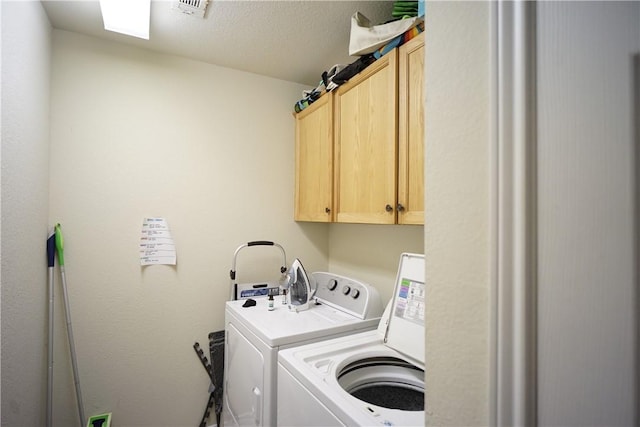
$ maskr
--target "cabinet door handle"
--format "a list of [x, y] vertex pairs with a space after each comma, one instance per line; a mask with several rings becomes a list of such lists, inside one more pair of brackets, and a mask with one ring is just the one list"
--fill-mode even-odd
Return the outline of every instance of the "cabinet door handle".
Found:
[[331, 211], [332, 210], [328, 207], [325, 208], [325, 213], [329, 214]]
[[403, 212], [405, 209], [403, 205], [399, 203], [397, 206], [397, 210], [400, 212]]
[[387, 212], [391, 212], [393, 211], [393, 207], [391, 205], [387, 204], [385, 207], [385, 209]]

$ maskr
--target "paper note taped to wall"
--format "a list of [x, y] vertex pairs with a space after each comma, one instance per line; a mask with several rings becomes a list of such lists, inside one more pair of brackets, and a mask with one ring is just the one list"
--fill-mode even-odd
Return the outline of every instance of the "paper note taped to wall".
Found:
[[139, 249], [141, 265], [156, 265], [160, 264], [171, 265], [176, 265], [176, 255], [175, 246], [167, 223], [164, 218], [145, 218], [143, 222]]

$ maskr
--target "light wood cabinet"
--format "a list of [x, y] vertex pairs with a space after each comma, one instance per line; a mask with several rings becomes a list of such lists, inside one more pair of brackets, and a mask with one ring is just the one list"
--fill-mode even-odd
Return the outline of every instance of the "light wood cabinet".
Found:
[[390, 224], [395, 223], [397, 159], [397, 49], [394, 49], [336, 90], [334, 105], [335, 110], [334, 137], [335, 148], [334, 159], [334, 201], [336, 222]]
[[295, 220], [302, 221], [390, 224], [424, 224], [424, 218], [424, 89], [423, 85], [424, 33], [404, 45], [388, 53], [352, 79], [332, 92], [323, 96], [309, 107], [296, 115], [296, 153]]
[[295, 127], [296, 131], [295, 144], [295, 177], [294, 220], [299, 221], [330, 222], [332, 218], [331, 210], [332, 204], [333, 166], [333, 119], [332, 92], [325, 95], [301, 112], [295, 115]]
[[424, 224], [424, 105], [425, 101], [424, 74], [424, 33], [399, 47], [399, 143], [398, 180], [398, 224]]

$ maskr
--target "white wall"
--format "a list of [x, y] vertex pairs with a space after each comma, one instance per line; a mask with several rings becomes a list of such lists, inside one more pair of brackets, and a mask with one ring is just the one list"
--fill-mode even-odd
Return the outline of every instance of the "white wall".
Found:
[[640, 2], [539, 2], [538, 7], [538, 83], [539, 255], [538, 420], [540, 425], [584, 426], [590, 425], [629, 426], [638, 424], [638, 341], [638, 316], [640, 292], [638, 288], [638, 204], [639, 172], [640, 50]]
[[[293, 106], [304, 86], [188, 60], [148, 52], [55, 29], [53, 41], [51, 128], [50, 221], [62, 223], [76, 346], [87, 415], [113, 410], [115, 424], [125, 426], [186, 426], [199, 424], [208, 396], [208, 379], [191, 345], [196, 341], [206, 345], [208, 332], [223, 329], [224, 303], [228, 296], [231, 261], [236, 246], [251, 240], [273, 240], [283, 245], [290, 260], [299, 256], [311, 272], [328, 267], [328, 236], [326, 224], [298, 224], [293, 221]], [[138, 252], [141, 224], [145, 216], [166, 217], [177, 247], [179, 265], [140, 267]], [[56, 335], [56, 425], [75, 425], [75, 404], [63, 333]], [[277, 279], [281, 262], [278, 251], [253, 249], [241, 252], [238, 265], [238, 279]]]
[[428, 2], [426, 16], [426, 81], [425, 198], [426, 202], [425, 241], [427, 296], [426, 327], [426, 424], [440, 426], [477, 426], [489, 424], [489, 372], [490, 218], [490, 119], [489, 2]]
[[44, 425], [46, 400], [47, 368], [47, 274], [46, 249], [48, 210], [49, 102], [51, 41], [51, 28], [40, 2], [2, 2], [2, 49], [2, 82], [1, 209], [1, 310], [2, 314], [1, 337], [2, 426]]

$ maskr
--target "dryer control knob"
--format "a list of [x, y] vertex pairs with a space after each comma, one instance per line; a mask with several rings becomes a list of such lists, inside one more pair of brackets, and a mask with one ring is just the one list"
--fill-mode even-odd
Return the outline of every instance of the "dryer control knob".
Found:
[[336, 289], [337, 285], [337, 280], [335, 279], [331, 279], [328, 283], [327, 285], [328, 289], [332, 291]]
[[356, 289], [354, 289], [351, 293], [351, 297], [354, 299], [358, 298], [359, 294], [360, 296], [360, 291]]
[[348, 286], [344, 286], [342, 289], [342, 291], [344, 295], [348, 295], [351, 290], [352, 289]]

